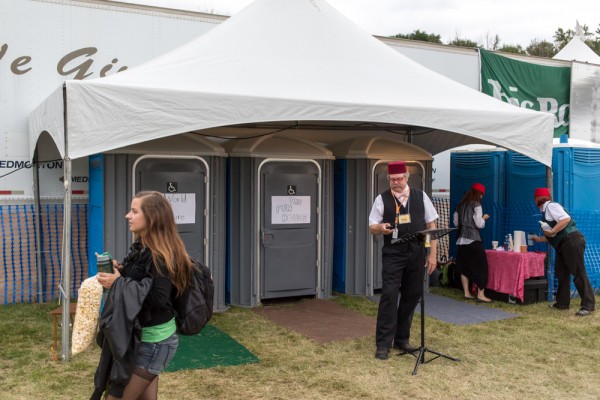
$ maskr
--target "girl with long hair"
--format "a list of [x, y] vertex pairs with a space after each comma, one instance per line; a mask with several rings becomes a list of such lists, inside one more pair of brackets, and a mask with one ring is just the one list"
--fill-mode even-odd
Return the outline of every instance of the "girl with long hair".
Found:
[[[122, 263], [115, 262], [114, 274], [98, 273], [98, 280], [104, 287], [125, 291], [118, 296], [113, 294], [114, 302], [130, 302], [126, 307], [134, 307], [136, 301], [140, 302], [139, 311], [135, 318], [141, 327], [141, 333], [131, 329], [132, 334], [140, 337], [123, 337], [118, 339], [137, 344], [130, 350], [133, 354], [126, 373], [131, 372], [129, 380], [123, 379], [118, 382], [107, 380], [98, 382], [98, 376], [106, 376], [107, 371], [102, 368], [103, 362], [102, 357], [96, 375], [96, 392], [105, 390], [104, 382], [109, 386], [107, 399], [156, 399], [158, 391], [158, 377], [173, 357], [178, 347], [178, 338], [173, 309], [173, 299], [184, 292], [190, 283], [192, 263], [177, 229], [172, 208], [168, 200], [160, 192], [144, 191], [136, 194], [131, 203], [131, 208], [126, 217], [129, 227], [135, 238], [129, 253]], [[144, 292], [142, 281], [151, 277], [151, 286]], [[117, 279], [126, 279], [123, 283], [114, 285]], [[127, 290], [135, 291], [135, 295], [128, 297]], [[145, 294], [144, 300], [138, 300], [140, 292]], [[110, 309], [118, 309], [119, 304], [111, 305]], [[122, 381], [127, 382], [125, 386], [118, 384]], [[114, 368], [110, 362], [108, 369]], [[114, 370], [109, 376], [115, 376]]]

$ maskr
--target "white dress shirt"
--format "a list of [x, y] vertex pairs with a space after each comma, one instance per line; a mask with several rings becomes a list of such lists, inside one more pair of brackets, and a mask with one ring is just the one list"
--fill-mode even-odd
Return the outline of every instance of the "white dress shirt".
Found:
[[[369, 217], [369, 225], [380, 224], [383, 220], [384, 204], [381, 195], [378, 195], [375, 200]], [[427, 194], [423, 191], [423, 201], [425, 212], [425, 222], [428, 223], [432, 222], [439, 218], [439, 216], [436, 210]], [[408, 197], [410, 197], [408, 187], [400, 194], [394, 193], [397, 199], [401, 201], [402, 196], [409, 196], [402, 201], [402, 203], [405, 208], [408, 201]]]

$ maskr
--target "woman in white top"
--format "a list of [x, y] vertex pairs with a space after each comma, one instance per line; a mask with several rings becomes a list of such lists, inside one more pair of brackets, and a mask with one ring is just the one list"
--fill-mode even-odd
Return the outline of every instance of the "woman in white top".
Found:
[[469, 281], [474, 282], [477, 287], [478, 291], [476, 298], [478, 302], [491, 302], [491, 299], [485, 296], [484, 289], [487, 285], [488, 273], [488, 268], [487, 259], [479, 231], [485, 227], [485, 221], [489, 218], [489, 214], [483, 214], [482, 210], [481, 201], [485, 192], [485, 186], [479, 183], [474, 183], [470, 189], [464, 196], [458, 205], [454, 213], [453, 218], [454, 225], [459, 228], [459, 237], [457, 241], [457, 270], [461, 275], [461, 281], [465, 299], [474, 299], [470, 292]]

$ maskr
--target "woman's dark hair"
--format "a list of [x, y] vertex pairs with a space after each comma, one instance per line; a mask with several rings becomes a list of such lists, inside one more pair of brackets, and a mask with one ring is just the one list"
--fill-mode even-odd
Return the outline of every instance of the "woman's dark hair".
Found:
[[470, 188], [464, 195], [463, 197], [459, 203], [456, 208], [458, 210], [459, 206], [463, 204], [464, 203], [477, 202], [481, 202], [481, 197], [482, 199], [483, 195], [480, 191]]

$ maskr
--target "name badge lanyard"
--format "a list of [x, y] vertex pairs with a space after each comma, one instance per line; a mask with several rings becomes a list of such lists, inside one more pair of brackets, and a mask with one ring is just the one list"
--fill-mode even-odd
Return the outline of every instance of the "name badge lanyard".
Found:
[[[399, 238], [398, 237], [398, 226], [400, 222], [400, 204], [394, 192], [390, 189], [393, 199], [394, 199], [396, 211], [395, 216], [394, 231], [392, 237], [395, 239]], [[410, 204], [408, 201], [406, 206], [407, 212], [407, 214], [410, 215], [410, 209], [409, 211]], [[409, 195], [406, 195], [406, 199], [408, 200]], [[410, 194], [410, 190], [409, 188], [409, 192]], [[403, 197], [405, 196], [400, 196]], [[407, 222], [402, 222], [405, 223]]]

